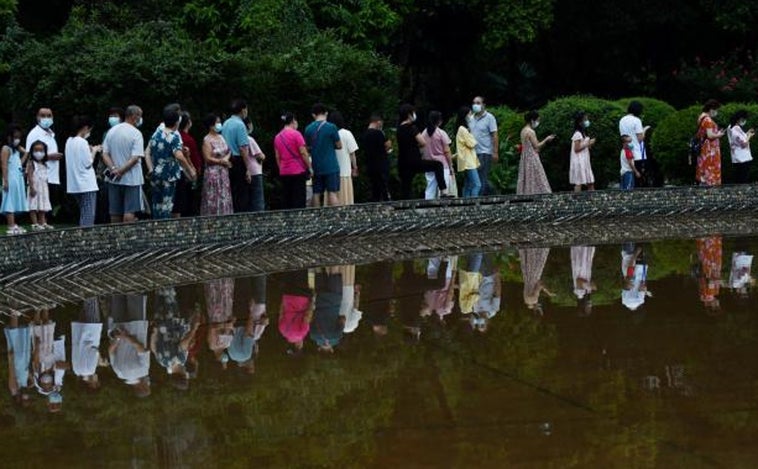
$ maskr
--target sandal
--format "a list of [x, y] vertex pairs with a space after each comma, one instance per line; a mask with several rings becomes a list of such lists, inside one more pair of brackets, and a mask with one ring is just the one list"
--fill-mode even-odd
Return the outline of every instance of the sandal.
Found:
[[49, 230], [54, 229], [54, 226], [50, 225], [46, 223], [42, 225], [40, 225], [42, 229]]

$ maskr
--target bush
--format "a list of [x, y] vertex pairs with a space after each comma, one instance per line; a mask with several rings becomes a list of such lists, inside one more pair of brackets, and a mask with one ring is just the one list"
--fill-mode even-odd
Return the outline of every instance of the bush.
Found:
[[[695, 105], [670, 115], [661, 122], [651, 143], [651, 147], [655, 149], [655, 155], [668, 182], [675, 184], [693, 184], [695, 167], [688, 165], [689, 142], [697, 130], [697, 119], [702, 110], [701, 105]], [[732, 114], [739, 109], [747, 109], [750, 114], [750, 124], [758, 122], [758, 105], [750, 104], [731, 103], [723, 106], [716, 120], [719, 127], [726, 127]], [[725, 136], [721, 142], [722, 164], [722, 182], [727, 183], [733, 181], [730, 151], [727, 138]], [[758, 155], [758, 143], [754, 139], [751, 143], [751, 148], [754, 154]], [[758, 169], [753, 165], [751, 177], [755, 178], [758, 173]]]
[[655, 156], [659, 163], [664, 176], [669, 183], [682, 184], [691, 184], [694, 178], [694, 168], [688, 165], [689, 142], [697, 130], [697, 118], [701, 111], [701, 106], [697, 105], [672, 113], [661, 122], [650, 142], [650, 147], [654, 150]]
[[568, 190], [570, 186], [568, 177], [570, 162], [570, 146], [575, 112], [582, 111], [587, 112], [592, 123], [588, 131], [589, 136], [598, 139], [591, 152], [591, 160], [597, 188], [606, 188], [610, 182], [618, 182], [620, 145], [618, 131], [618, 121], [625, 113], [625, 109], [613, 102], [589, 96], [571, 96], [553, 100], [540, 110], [541, 126], [536, 130], [540, 139], [549, 134], [555, 134], [557, 139], [543, 148], [541, 158], [553, 190]]

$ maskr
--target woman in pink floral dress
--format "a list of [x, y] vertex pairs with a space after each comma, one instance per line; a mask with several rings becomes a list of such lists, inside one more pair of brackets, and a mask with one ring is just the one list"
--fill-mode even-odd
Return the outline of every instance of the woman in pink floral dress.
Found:
[[517, 194], [522, 195], [526, 195], [548, 193], [552, 193], [550, 185], [539, 157], [539, 150], [546, 144], [554, 140], [555, 136], [550, 135], [541, 141], [538, 141], [535, 130], [539, 125], [539, 114], [535, 111], [530, 111], [525, 116], [526, 125], [521, 132], [521, 138], [522, 148], [517, 185]]
[[206, 167], [204, 173], [201, 200], [201, 215], [224, 215], [233, 213], [231, 190], [229, 176], [229, 169], [231, 165], [231, 154], [228, 146], [221, 134], [222, 126], [220, 118], [212, 113], [203, 120], [208, 132], [203, 141], [202, 152]]
[[706, 186], [716, 186], [721, 185], [721, 161], [720, 144], [719, 139], [726, 133], [723, 130], [719, 130], [714, 120], [718, 113], [720, 107], [720, 103], [714, 100], [708, 100], [703, 107], [703, 113], [699, 116], [698, 123], [698, 137], [702, 143], [702, 146], [697, 160], [696, 177], [696, 182], [701, 185]]

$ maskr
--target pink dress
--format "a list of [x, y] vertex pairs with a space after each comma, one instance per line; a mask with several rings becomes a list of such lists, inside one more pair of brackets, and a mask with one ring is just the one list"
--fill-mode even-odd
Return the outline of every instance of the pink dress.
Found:
[[[233, 213], [231, 190], [229, 176], [229, 170], [224, 166], [212, 164], [214, 165], [207, 165], [203, 175], [203, 181], [200, 211], [202, 215], [224, 215]], [[220, 135], [215, 137], [208, 135], [204, 138], [204, 142], [209, 142], [212, 149], [213, 156], [219, 158], [225, 156], [229, 152], [227, 144]]]
[[525, 138], [526, 132], [522, 131], [522, 150], [518, 173], [517, 190], [517, 195], [525, 195], [551, 193], [551, 188], [540, 160], [539, 154], [529, 138]]
[[583, 136], [581, 132], [576, 131], [572, 137], [571, 146], [569, 180], [571, 185], [583, 185], [594, 184], [594, 175], [592, 171], [590, 160], [590, 152], [588, 147], [577, 153], [574, 148], [575, 142], [579, 141], [586, 144], [590, 137]]

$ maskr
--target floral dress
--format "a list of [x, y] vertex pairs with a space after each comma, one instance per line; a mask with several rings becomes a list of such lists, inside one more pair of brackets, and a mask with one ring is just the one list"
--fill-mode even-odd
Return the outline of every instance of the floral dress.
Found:
[[707, 138], [707, 132], [709, 128], [713, 133], [718, 131], [717, 125], [710, 116], [705, 115], [700, 117], [700, 123], [698, 133], [698, 137], [703, 142], [700, 153], [697, 160], [696, 177], [696, 181], [700, 184], [706, 186], [716, 186], [721, 185], [721, 156], [719, 139], [711, 139]]
[[152, 191], [151, 204], [152, 218], [157, 219], [166, 219], [172, 217], [173, 203], [177, 180], [181, 177], [180, 166], [175, 157], [175, 153], [182, 150], [182, 143], [178, 132], [167, 131], [159, 128], [152, 137], [149, 144], [154, 167], [151, 179]]
[[551, 193], [551, 188], [546, 175], [537, 150], [527, 136], [527, 131], [522, 131], [521, 138], [522, 144], [522, 148], [517, 185], [517, 195], [525, 195]]
[[[233, 213], [231, 190], [229, 175], [229, 170], [224, 166], [212, 164], [214, 165], [207, 165], [204, 174], [201, 201], [201, 215], [224, 215]], [[210, 144], [213, 156], [217, 158], [223, 157], [229, 153], [229, 149], [223, 137], [207, 135], [203, 140]]]
[[696, 240], [698, 256], [701, 266], [701, 274], [699, 280], [699, 291], [700, 299], [704, 304], [712, 303], [719, 295], [721, 283], [722, 253], [722, 240], [721, 236], [711, 236], [713, 237], [701, 238]]

